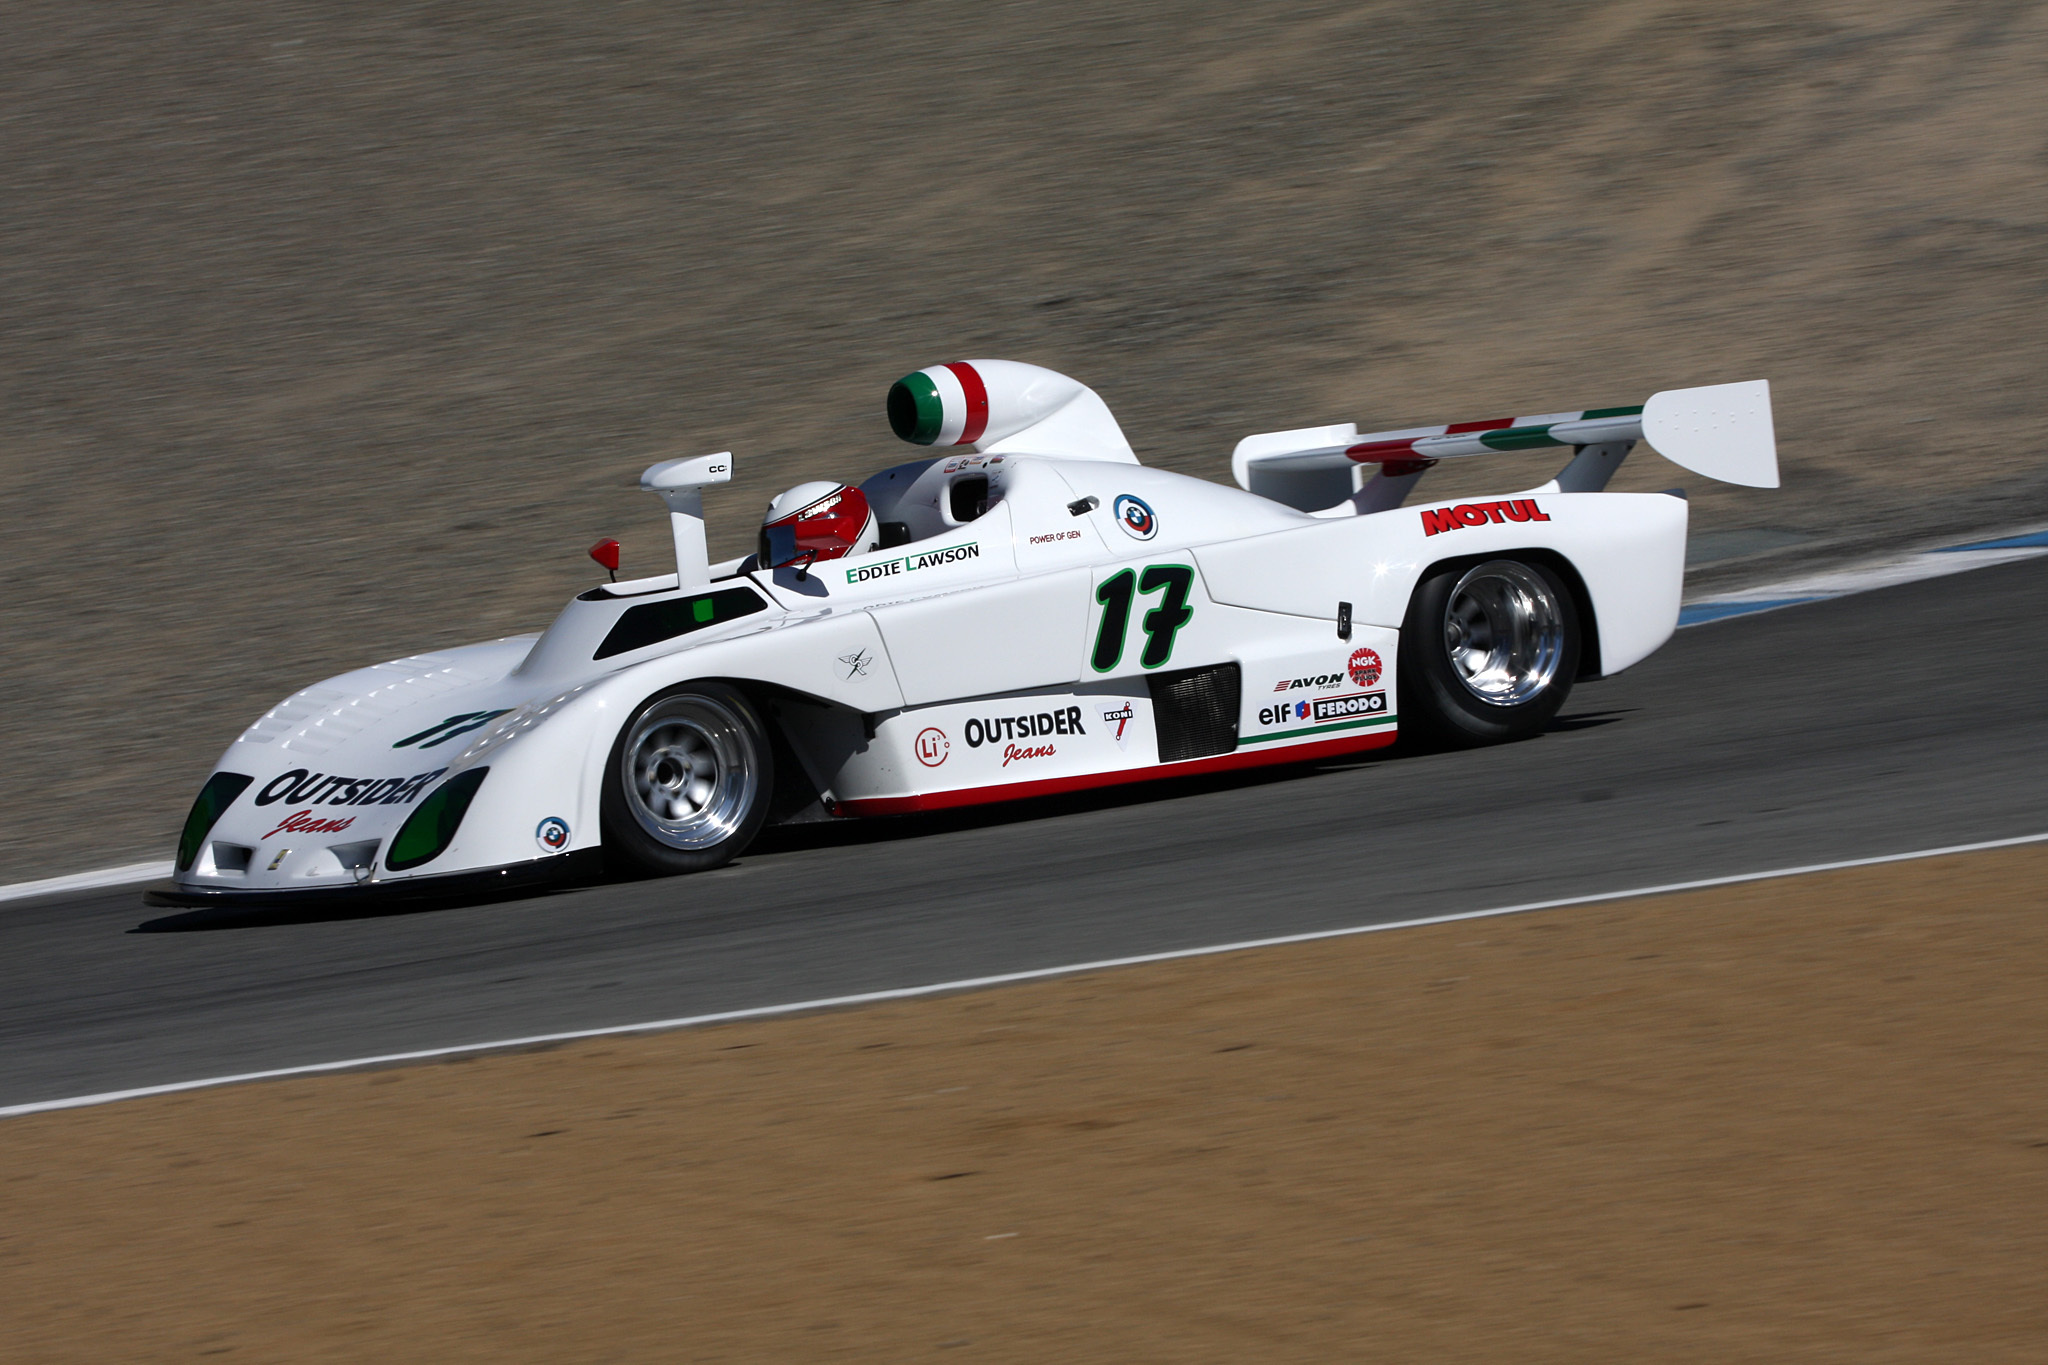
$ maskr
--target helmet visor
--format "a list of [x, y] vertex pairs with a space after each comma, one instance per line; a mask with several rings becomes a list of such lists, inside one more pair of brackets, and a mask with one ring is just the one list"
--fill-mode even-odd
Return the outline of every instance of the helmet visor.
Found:
[[808, 557], [815, 561], [835, 559], [863, 548], [860, 543], [871, 517], [869, 502], [858, 488], [844, 487], [788, 515], [764, 525], [761, 533], [760, 560], [764, 567], [779, 567]]

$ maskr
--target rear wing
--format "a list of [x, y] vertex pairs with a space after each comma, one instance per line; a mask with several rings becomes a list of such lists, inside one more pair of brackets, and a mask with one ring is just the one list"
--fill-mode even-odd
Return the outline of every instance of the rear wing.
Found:
[[[1249, 436], [1236, 446], [1231, 466], [1240, 487], [1306, 511], [1374, 511], [1398, 505], [1418, 477], [1440, 459], [1570, 447], [1576, 456], [1551, 485], [1555, 491], [1599, 491], [1637, 440], [1647, 440], [1663, 457], [1691, 471], [1722, 482], [1767, 489], [1780, 486], [1768, 380], [1661, 391], [1640, 406], [1545, 414], [1363, 434], [1352, 423]], [[1354, 473], [1369, 465], [1379, 465], [1379, 477], [1362, 484]]]

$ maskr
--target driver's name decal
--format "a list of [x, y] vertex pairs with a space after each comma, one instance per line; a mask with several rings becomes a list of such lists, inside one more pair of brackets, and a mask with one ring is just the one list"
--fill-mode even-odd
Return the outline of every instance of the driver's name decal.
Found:
[[976, 541], [965, 544], [918, 552], [887, 561], [861, 565], [846, 570], [846, 581], [851, 585], [942, 566], [979, 557], [979, 546]]

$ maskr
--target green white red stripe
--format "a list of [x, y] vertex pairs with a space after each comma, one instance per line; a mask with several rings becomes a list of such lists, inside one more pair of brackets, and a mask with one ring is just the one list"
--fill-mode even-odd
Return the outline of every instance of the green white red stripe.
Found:
[[922, 445], [972, 445], [984, 436], [989, 422], [989, 398], [986, 383], [973, 365], [964, 361], [923, 368], [897, 381], [888, 393], [887, 408], [892, 430], [903, 440]]
[[1642, 406], [1535, 415], [1359, 435], [1343, 452], [1352, 460], [1361, 463], [1383, 463], [1480, 455], [1492, 452], [1583, 445], [1642, 438]]

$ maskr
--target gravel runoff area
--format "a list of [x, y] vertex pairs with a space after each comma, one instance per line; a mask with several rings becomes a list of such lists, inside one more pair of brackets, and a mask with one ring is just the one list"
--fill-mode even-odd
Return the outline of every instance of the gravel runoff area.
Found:
[[195, 1092], [0, 1122], [0, 1287], [10, 1352], [34, 1361], [285, 1360], [1327, 1360], [2040, 1361], [2048, 1347], [2048, 850], [2032, 846], [1125, 969], [952, 997], [415, 1067]]
[[[16, 2], [0, 60], [0, 507], [0, 879], [162, 856], [208, 763], [244, 724], [294, 687], [379, 658], [535, 628], [594, 575], [583, 548], [618, 534], [631, 572], [658, 570], [666, 542], [657, 504], [630, 485], [655, 457], [734, 448], [739, 480], [710, 498], [716, 548], [737, 553], [771, 491], [803, 477], [861, 474], [911, 452], [887, 437], [880, 400], [897, 374], [941, 359], [999, 355], [1054, 365], [1100, 388], [1148, 461], [1220, 478], [1240, 434], [1348, 418], [1380, 426], [1638, 401], [1655, 388], [1765, 376], [1774, 382], [1788, 483], [1779, 493], [1720, 490], [1643, 458], [1623, 486], [1692, 488], [1702, 573], [1724, 582], [1846, 552], [2041, 517], [2048, 481], [2033, 450], [2048, 343], [2047, 9], [2032, 3], [1413, 3], [883, 5], [114, 3]], [[1525, 477], [1494, 465], [1431, 475], [1444, 493]]]

